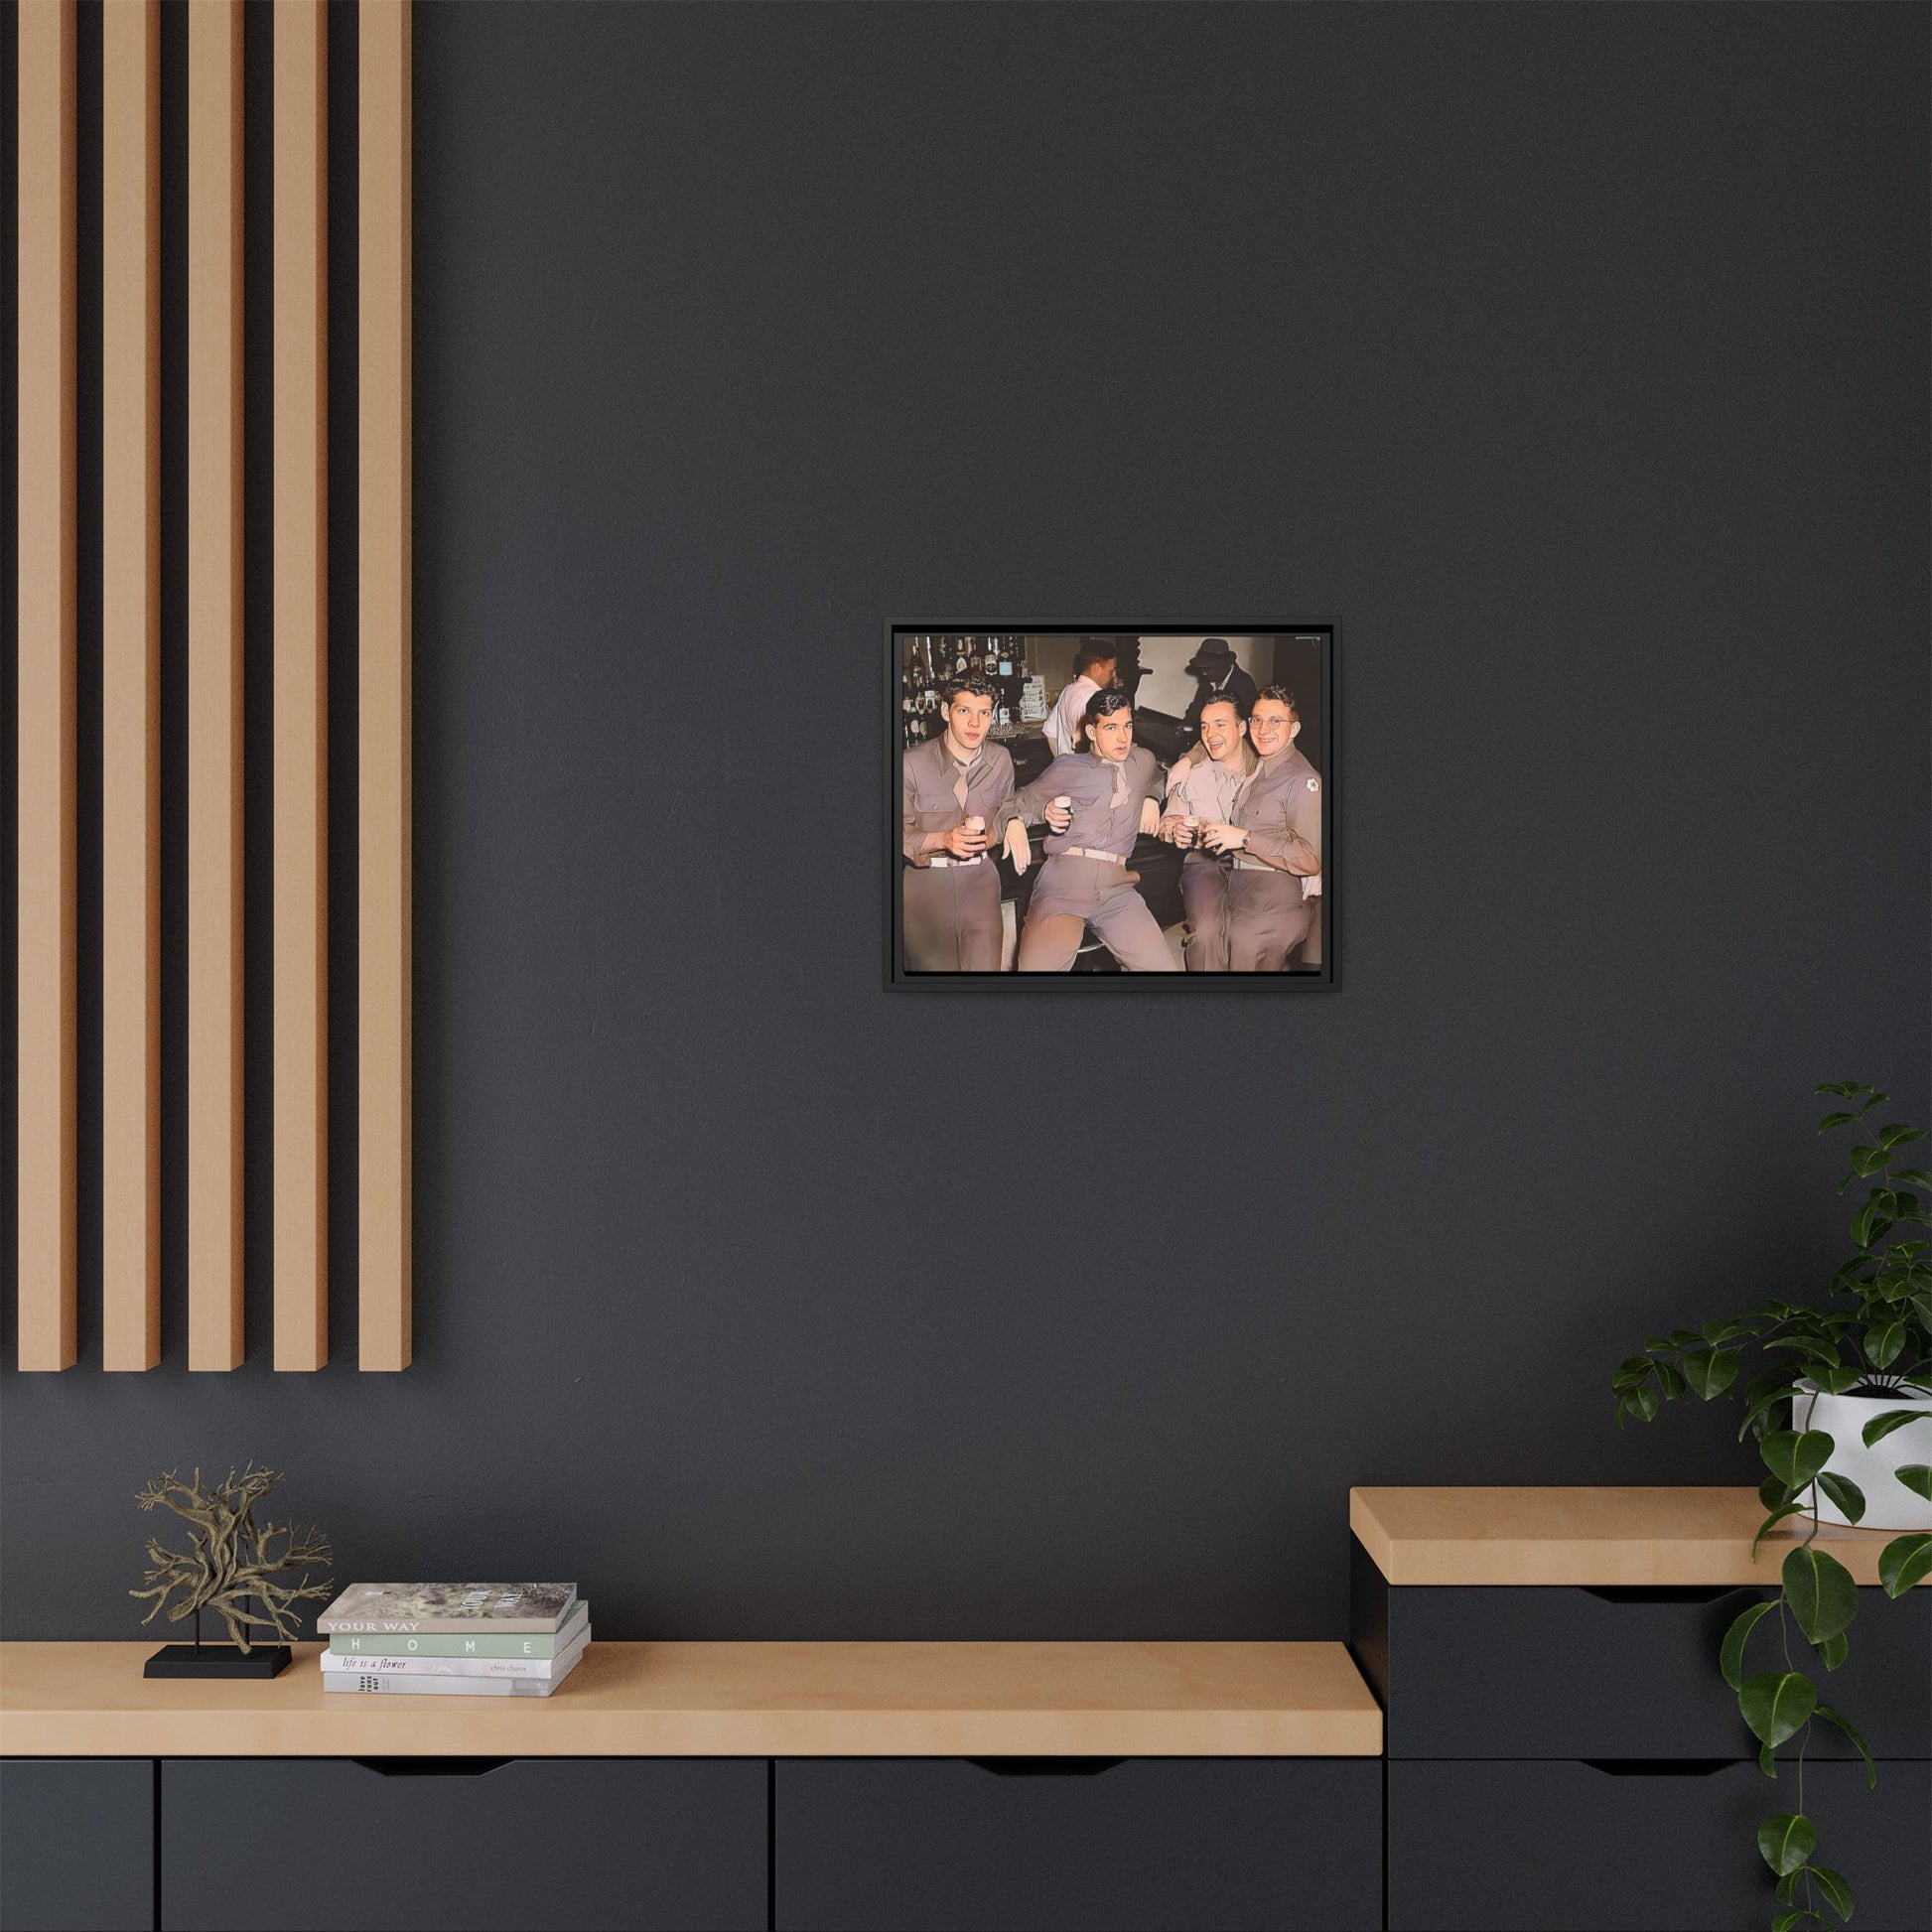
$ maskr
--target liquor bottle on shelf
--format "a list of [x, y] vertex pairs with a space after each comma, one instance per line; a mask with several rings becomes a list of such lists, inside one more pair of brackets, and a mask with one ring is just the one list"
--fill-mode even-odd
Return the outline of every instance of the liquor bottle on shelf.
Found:
[[1014, 668], [1013, 661], [1012, 637], [1003, 635], [999, 641], [998, 675], [1003, 678], [1012, 677]]

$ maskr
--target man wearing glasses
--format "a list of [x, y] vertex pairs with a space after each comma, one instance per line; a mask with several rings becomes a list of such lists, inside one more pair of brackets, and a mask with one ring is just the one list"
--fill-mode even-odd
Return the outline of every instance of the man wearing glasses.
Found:
[[1230, 695], [1211, 698], [1202, 708], [1199, 723], [1206, 758], [1184, 757], [1173, 768], [1158, 836], [1187, 853], [1181, 871], [1181, 893], [1187, 923], [1182, 955], [1188, 972], [1227, 972], [1230, 968], [1228, 907], [1231, 862], [1199, 848], [1201, 826], [1229, 822], [1236, 795], [1256, 765], [1257, 758], [1248, 743], [1248, 726], [1239, 701]]
[[994, 706], [993, 688], [982, 676], [967, 676], [946, 685], [943, 733], [903, 752], [901, 762], [901, 937], [906, 970], [930, 972], [998, 972], [1002, 953], [1001, 887], [993, 853], [1003, 844], [1024, 852], [1027, 838], [1014, 810], [1015, 776], [1011, 756], [1003, 746], [986, 743]]
[[1210, 852], [1234, 854], [1234, 869], [1228, 881], [1229, 970], [1279, 972], [1309, 935], [1321, 874], [1320, 778], [1294, 743], [1302, 727], [1292, 693], [1277, 683], [1260, 691], [1249, 720], [1249, 736], [1259, 763], [1236, 791], [1226, 819], [1201, 825], [1201, 842]]

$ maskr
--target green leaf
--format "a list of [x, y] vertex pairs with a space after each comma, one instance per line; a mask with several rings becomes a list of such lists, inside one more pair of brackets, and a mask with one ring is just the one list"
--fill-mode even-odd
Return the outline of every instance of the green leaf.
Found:
[[1784, 1596], [1806, 1638], [1815, 1645], [1845, 1630], [1858, 1612], [1859, 1600], [1857, 1585], [1843, 1565], [1813, 1545], [1791, 1550], [1782, 1567]]
[[1820, 1120], [1816, 1131], [1821, 1134], [1850, 1123], [1855, 1117], [1850, 1111], [1834, 1111]]
[[1878, 1566], [1880, 1581], [1889, 1596], [1898, 1597], [1932, 1571], [1932, 1533], [1914, 1533], [1894, 1539], [1879, 1553]]
[[1862, 1088], [1858, 1090], [1867, 1096], [1858, 1110], [1858, 1117], [1860, 1118], [1887, 1100], [1888, 1095], [1869, 1088]]
[[1758, 1757], [1759, 1767], [1763, 1775], [1775, 1781], [1776, 1775], [1774, 1749], [1769, 1743], [1760, 1744]]
[[1891, 1226], [1893, 1198], [1885, 1188], [1874, 1188], [1855, 1214], [1851, 1230], [1852, 1238], [1856, 1246], [1867, 1249], [1875, 1246], [1882, 1233]]
[[1811, 1379], [1825, 1392], [1837, 1395], [1846, 1393], [1863, 1379], [1863, 1372], [1856, 1366], [1828, 1366], [1820, 1364], [1811, 1369]]
[[1875, 1788], [1876, 1780], [1875, 1766], [1866, 1745], [1860, 1732], [1844, 1715], [1833, 1708], [1821, 1703], [1815, 1709], [1814, 1716], [1824, 1719], [1839, 1728], [1853, 1743], [1865, 1763], [1868, 1775], [1868, 1788]]
[[1851, 1151], [1849, 1158], [1854, 1171], [1862, 1176], [1868, 1176], [1885, 1169], [1888, 1164], [1882, 1150], [1874, 1146], [1855, 1146]]
[[1866, 1329], [1863, 1340], [1863, 1346], [1867, 1362], [1875, 1369], [1883, 1369], [1896, 1359], [1903, 1345], [1905, 1334], [1904, 1320], [1895, 1318], [1882, 1323], [1875, 1323]]
[[1862, 1090], [1857, 1083], [1846, 1081], [1821, 1083], [1814, 1087], [1815, 1093], [1830, 1093], [1849, 1098], [1854, 1097]]
[[1890, 1410], [1882, 1413], [1865, 1424], [1862, 1433], [1865, 1447], [1872, 1447], [1896, 1430], [1928, 1419], [1928, 1412], [1921, 1410]]
[[1895, 1123], [1882, 1126], [1878, 1132], [1878, 1146], [1887, 1153], [1895, 1147], [1912, 1143], [1925, 1138], [1924, 1130], [1905, 1123]]
[[1846, 1478], [1831, 1472], [1821, 1472], [1818, 1481], [1821, 1488], [1852, 1524], [1860, 1523], [1865, 1510], [1865, 1498], [1858, 1485]]
[[1824, 1640], [1815, 1648], [1828, 1671], [1835, 1671], [1843, 1665], [1849, 1654], [1849, 1640], [1845, 1633], [1841, 1632]]
[[1900, 1464], [1894, 1471], [1898, 1481], [1913, 1493], [1928, 1501], [1932, 1501], [1932, 1465]]
[[1842, 1874], [1833, 1868], [1811, 1863], [1809, 1868], [1813, 1879], [1826, 1897], [1827, 1901], [1843, 1920], [1850, 1921], [1854, 1912], [1854, 1893]]
[[1646, 1384], [1631, 1391], [1620, 1399], [1618, 1407], [1618, 1421], [1620, 1427], [1626, 1413], [1633, 1414], [1642, 1422], [1647, 1423], [1655, 1419], [1659, 1404], [1655, 1389]]
[[[1776, 1914], [1771, 1922], [1770, 1932], [1795, 1932], [1815, 1915], [1801, 1907]], [[1780, 1896], [1784, 1895], [1780, 1886]]]
[[1784, 1430], [1768, 1435], [1760, 1446], [1760, 1452], [1765, 1465], [1794, 1491], [1806, 1487], [1830, 1458], [1835, 1447], [1834, 1439], [1826, 1432]]
[[1773, 1598], [1756, 1602], [1747, 1607], [1730, 1625], [1721, 1647], [1721, 1671], [1725, 1681], [1734, 1692], [1741, 1692], [1743, 1684], [1743, 1660], [1748, 1638], [1756, 1623], [1777, 1606]]
[[1775, 1476], [1767, 1476], [1759, 1485], [1758, 1495], [1763, 1507], [1768, 1511], [1777, 1510], [1794, 1500], [1793, 1492]]
[[1668, 1399], [1682, 1398], [1688, 1391], [1688, 1386], [1684, 1375], [1676, 1364], [1660, 1360], [1653, 1366], [1664, 1395]]
[[1815, 1688], [1807, 1676], [1795, 1671], [1765, 1672], [1746, 1680], [1739, 1692], [1739, 1710], [1749, 1727], [1765, 1746], [1774, 1747], [1795, 1735], [1808, 1722], [1817, 1701]]
[[1781, 1876], [1796, 1870], [1808, 1862], [1817, 1842], [1815, 1829], [1803, 1814], [1784, 1814], [1767, 1820], [1759, 1827], [1758, 1842], [1761, 1854], [1773, 1872]]
[[1899, 1170], [1893, 1176], [1893, 1181], [1924, 1190], [1932, 1190], [1932, 1173], [1922, 1169]]
[[1722, 1394], [1735, 1378], [1739, 1365], [1737, 1355], [1719, 1348], [1707, 1347], [1690, 1352], [1683, 1359], [1683, 1373], [1690, 1386], [1702, 1399], [1709, 1401]]

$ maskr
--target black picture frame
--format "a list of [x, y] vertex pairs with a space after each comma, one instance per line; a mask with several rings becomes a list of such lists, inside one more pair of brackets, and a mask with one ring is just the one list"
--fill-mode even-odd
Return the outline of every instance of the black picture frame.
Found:
[[1202, 635], [1307, 637], [1319, 632], [1320, 694], [1314, 761], [1321, 778], [1322, 879], [1339, 874], [1338, 664], [1342, 622], [1335, 617], [1229, 619], [1141, 617], [1130, 621], [1008, 620], [981, 615], [971, 621], [894, 618], [884, 625], [885, 674], [881, 690], [885, 743], [885, 985], [890, 992], [1060, 993], [1096, 996], [1135, 994], [1185, 997], [1201, 993], [1274, 995], [1333, 991], [1339, 986], [1340, 912], [1334, 897], [1325, 892], [1321, 901], [1321, 963], [1277, 973], [979, 972], [910, 971], [904, 964], [902, 942], [900, 761], [904, 749], [901, 639], [907, 635]]

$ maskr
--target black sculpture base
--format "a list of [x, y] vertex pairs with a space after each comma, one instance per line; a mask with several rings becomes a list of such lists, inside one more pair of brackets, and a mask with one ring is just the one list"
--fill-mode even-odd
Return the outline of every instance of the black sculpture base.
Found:
[[148, 1679], [179, 1678], [270, 1679], [278, 1675], [293, 1659], [289, 1645], [254, 1645], [246, 1655], [231, 1644], [175, 1643], [163, 1646], [146, 1661], [143, 1674]]

